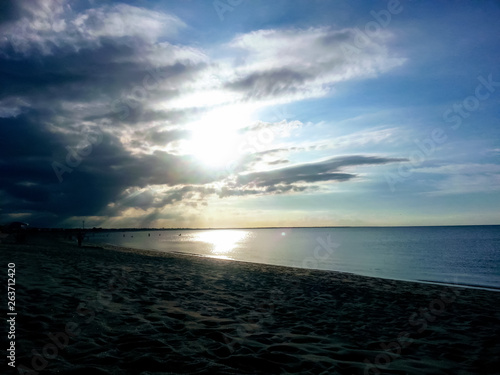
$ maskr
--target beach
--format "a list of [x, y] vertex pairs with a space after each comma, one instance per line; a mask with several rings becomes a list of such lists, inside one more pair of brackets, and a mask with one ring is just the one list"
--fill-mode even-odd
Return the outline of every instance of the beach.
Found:
[[6, 366], [6, 374], [316, 374], [500, 374], [500, 292], [372, 278], [343, 273], [292, 268], [183, 255], [87, 244], [80, 248], [75, 243], [58, 239], [47, 234], [29, 238], [26, 244], [0, 244], [0, 255], [7, 285], [7, 264], [15, 264], [15, 366]]

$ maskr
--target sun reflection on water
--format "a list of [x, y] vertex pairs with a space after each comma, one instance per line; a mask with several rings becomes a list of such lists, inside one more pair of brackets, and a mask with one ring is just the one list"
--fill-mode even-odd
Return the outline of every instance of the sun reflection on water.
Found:
[[197, 233], [193, 239], [197, 241], [208, 243], [211, 247], [211, 257], [222, 259], [233, 259], [228, 255], [237, 248], [238, 244], [248, 236], [249, 232], [240, 230], [212, 230], [205, 232]]

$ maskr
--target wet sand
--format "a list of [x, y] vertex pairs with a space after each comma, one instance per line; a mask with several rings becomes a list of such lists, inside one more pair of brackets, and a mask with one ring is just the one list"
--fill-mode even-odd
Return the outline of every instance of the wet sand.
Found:
[[172, 254], [164, 254], [120, 248], [89, 246], [79, 248], [74, 244], [40, 236], [23, 245], [0, 244], [0, 255], [7, 285], [7, 263], [16, 263], [16, 366], [22, 366], [22, 372], [5, 365], [1, 373], [12, 374], [147, 374], [500, 374], [500, 292], [379, 279], [334, 272], [306, 270]]

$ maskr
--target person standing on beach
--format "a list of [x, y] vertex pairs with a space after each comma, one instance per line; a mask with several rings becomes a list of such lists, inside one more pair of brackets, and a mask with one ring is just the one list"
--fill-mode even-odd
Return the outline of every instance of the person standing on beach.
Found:
[[78, 232], [77, 237], [78, 242], [78, 246], [80, 247], [82, 246], [82, 242], [84, 238], [84, 234], [82, 232]]

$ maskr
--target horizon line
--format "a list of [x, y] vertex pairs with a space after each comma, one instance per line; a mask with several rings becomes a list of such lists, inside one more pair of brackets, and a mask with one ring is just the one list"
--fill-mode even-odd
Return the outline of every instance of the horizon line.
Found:
[[270, 226], [248, 227], [120, 227], [115, 228], [95, 227], [82, 228], [74, 227], [32, 227], [29, 229], [44, 229], [67, 230], [112, 230], [226, 230], [259, 229], [291, 229], [324, 228], [404, 228], [427, 227], [460, 227], [483, 226], [500, 226], [500, 224], [444, 224], [442, 225], [373, 225], [351, 226], [347, 225], [327, 226]]

